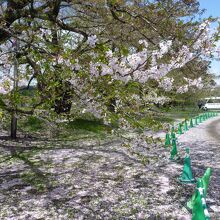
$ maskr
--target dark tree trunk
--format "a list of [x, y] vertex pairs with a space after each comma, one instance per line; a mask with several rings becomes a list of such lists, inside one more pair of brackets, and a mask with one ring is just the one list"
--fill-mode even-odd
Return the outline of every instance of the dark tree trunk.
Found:
[[11, 116], [11, 137], [12, 139], [16, 139], [17, 137], [17, 118], [15, 112], [13, 112]]
[[66, 113], [70, 113], [71, 108], [72, 104], [71, 97], [72, 99], [71, 88], [71, 84], [67, 81], [60, 81], [60, 86], [56, 88], [56, 93], [57, 99], [55, 99], [54, 108], [55, 108], [55, 112], [58, 114]]
[[[13, 77], [14, 82], [13, 89], [13, 93], [12, 95], [14, 96], [18, 88], [18, 62], [17, 58], [18, 46], [18, 42], [16, 38], [14, 41], [14, 46], [15, 48], [14, 53], [15, 51], [14, 58], [14, 79]], [[16, 139], [17, 135], [17, 113], [16, 115], [17, 104], [15, 100], [13, 100], [13, 104], [12, 102], [14, 108], [16, 109], [12, 111], [11, 118], [11, 137], [12, 139]]]

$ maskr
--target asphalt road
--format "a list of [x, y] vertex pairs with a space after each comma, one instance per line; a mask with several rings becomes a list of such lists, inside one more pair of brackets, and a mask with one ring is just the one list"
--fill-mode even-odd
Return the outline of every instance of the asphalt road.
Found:
[[214, 138], [215, 140], [220, 142], [220, 118], [219, 119], [212, 121], [209, 125], [208, 123], [207, 129], [208, 134], [209, 132], [210, 137]]

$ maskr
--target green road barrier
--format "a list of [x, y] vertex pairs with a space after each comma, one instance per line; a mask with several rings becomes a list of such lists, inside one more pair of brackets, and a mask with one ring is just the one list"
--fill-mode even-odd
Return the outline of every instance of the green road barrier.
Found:
[[171, 145], [171, 142], [169, 133], [166, 134], [165, 143], [165, 147], [167, 147]]
[[176, 135], [173, 131], [171, 134], [171, 137], [172, 139], [176, 139]]
[[191, 117], [190, 122], [190, 128], [194, 127], [193, 120]]
[[202, 119], [203, 119], [201, 114], [199, 117], [199, 123], [202, 123]]
[[182, 124], [180, 122], [178, 125], [178, 134], [183, 134], [182, 128]]
[[170, 160], [175, 161], [173, 160], [178, 160], [179, 158], [179, 157], [177, 149], [176, 139], [172, 139], [172, 148], [170, 154]]
[[195, 125], [198, 125], [198, 117], [195, 117]]
[[213, 112], [207, 112], [209, 113], [204, 113], [194, 117], [189, 120], [189, 127], [188, 124], [188, 120], [186, 119], [183, 121], [179, 123], [176, 126], [172, 125], [171, 129], [170, 133], [171, 131], [171, 138], [176, 138], [176, 136], [175, 132], [180, 135], [184, 133], [184, 131], [188, 131], [190, 129], [188, 128], [196, 127], [194, 126], [198, 125], [207, 119], [215, 116], [216, 115], [218, 114]]
[[193, 207], [195, 203], [197, 197], [198, 191], [197, 189], [200, 188], [204, 187], [203, 186], [202, 180], [198, 178], [197, 181], [197, 185], [194, 193], [193, 194], [191, 199], [187, 202], [187, 206], [189, 209], [193, 209]]
[[184, 125], [184, 131], [188, 131], [189, 129], [187, 124], [187, 120], [185, 120]]
[[202, 178], [202, 180], [204, 188], [204, 197], [206, 197], [208, 187], [212, 171], [211, 172], [211, 168], [207, 168], [207, 169], [204, 174]]
[[[199, 178], [197, 182], [197, 188], [204, 188], [203, 194], [204, 192], [204, 198], [206, 198], [207, 192], [208, 187], [211, 174], [211, 168], [207, 168], [207, 169], [202, 178]], [[187, 202], [187, 207], [190, 209], [192, 209], [195, 202], [195, 200], [197, 196], [198, 191], [196, 190], [193, 195], [191, 199]]]
[[210, 216], [207, 207], [206, 202], [204, 196], [204, 190], [203, 186], [202, 179], [198, 179], [196, 191], [196, 195], [194, 201], [192, 209], [192, 220], [210, 220]]
[[184, 149], [186, 150], [186, 155], [184, 159], [184, 165], [182, 173], [179, 179], [181, 181], [179, 182], [186, 183], [195, 183], [195, 177], [194, 179], [191, 166], [191, 162], [189, 154], [189, 148]]

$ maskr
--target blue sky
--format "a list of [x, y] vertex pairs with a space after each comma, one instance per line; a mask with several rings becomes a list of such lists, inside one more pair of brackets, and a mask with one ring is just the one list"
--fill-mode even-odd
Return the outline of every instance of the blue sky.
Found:
[[[199, 0], [200, 4], [200, 8], [202, 8], [206, 9], [206, 11], [204, 15], [204, 17], [208, 17], [211, 16], [216, 17], [220, 17], [220, 0]], [[211, 66], [211, 72], [215, 73], [216, 75], [220, 75], [220, 61], [217, 61], [213, 60]], [[220, 84], [220, 80], [219, 79], [215, 81], [219, 82], [217, 83]], [[218, 42], [219, 47], [220, 46], [220, 42]]]
[[200, 4], [200, 8], [204, 8], [207, 9], [205, 13], [206, 17], [207, 16], [211, 15], [215, 17], [220, 17], [220, 0], [199, 0]]

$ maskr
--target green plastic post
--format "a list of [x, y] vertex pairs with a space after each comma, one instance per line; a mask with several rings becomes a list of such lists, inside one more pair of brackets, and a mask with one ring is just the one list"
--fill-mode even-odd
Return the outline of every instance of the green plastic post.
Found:
[[199, 118], [195, 117], [195, 125], [198, 125], [198, 119]]
[[202, 123], [203, 116], [201, 114], [199, 117], [199, 123]]
[[178, 129], [178, 134], [183, 134], [182, 128], [182, 124], [180, 123], [179, 122]]
[[[193, 205], [192, 212], [192, 220], [210, 220], [210, 216], [208, 212], [205, 199], [203, 195], [204, 195], [204, 188], [200, 187], [199, 186], [196, 190], [196, 197]], [[202, 181], [200, 180], [202, 179], [198, 180], [198, 181]]]
[[189, 148], [186, 148], [186, 155], [184, 159], [184, 165], [182, 173], [179, 179], [182, 183], [194, 183], [195, 181], [194, 177], [193, 176], [191, 166], [191, 162], [189, 154]]
[[191, 117], [190, 122], [190, 128], [194, 127], [193, 123], [193, 119]]
[[197, 185], [194, 193], [193, 194], [191, 199], [187, 202], [187, 206], [189, 209], [193, 209], [193, 207], [195, 203], [196, 197], [197, 199], [197, 194], [199, 193], [197, 189], [199, 188], [203, 188], [203, 183], [201, 178], [198, 178], [197, 181]]
[[208, 187], [211, 174], [212, 173], [211, 168], [207, 168], [207, 169], [204, 174], [202, 178], [202, 180], [204, 188], [204, 197], [206, 198], [207, 191]]
[[171, 138], [174, 138], [175, 130], [174, 126], [172, 126], [171, 131]]
[[177, 148], [176, 143], [176, 139], [172, 139], [172, 147], [170, 156], [170, 160], [174, 160], [179, 159]]
[[197, 120], [198, 124], [201, 123], [200, 118], [200, 116], [197, 116]]
[[167, 147], [171, 145], [171, 142], [169, 133], [167, 133], [165, 139], [165, 147]]
[[185, 120], [184, 125], [184, 131], [188, 131], [189, 129], [188, 130], [187, 120]]
[[176, 139], [176, 135], [173, 131], [173, 133], [171, 133], [171, 137], [172, 139]]
[[[207, 168], [207, 169], [202, 178], [199, 178], [197, 182], [197, 188], [204, 188], [203, 193], [204, 191], [204, 198], [206, 198], [208, 186], [211, 174], [211, 168]], [[198, 191], [196, 190], [193, 195], [191, 199], [187, 202], [187, 207], [190, 209], [192, 209], [195, 202], [195, 200], [197, 196]]]

